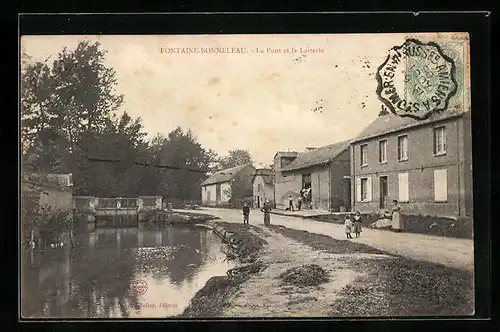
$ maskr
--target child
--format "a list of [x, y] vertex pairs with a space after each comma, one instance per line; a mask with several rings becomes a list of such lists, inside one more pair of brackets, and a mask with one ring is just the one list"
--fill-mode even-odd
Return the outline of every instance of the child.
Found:
[[354, 231], [357, 239], [359, 237], [362, 230], [362, 218], [359, 211], [356, 211], [356, 213], [354, 217]]
[[249, 217], [250, 209], [247, 203], [245, 202], [243, 206], [243, 223], [248, 225], [249, 223]]
[[347, 239], [352, 239], [351, 233], [352, 231], [352, 227], [353, 225], [351, 220], [349, 214], [347, 214], [345, 220], [345, 227]]

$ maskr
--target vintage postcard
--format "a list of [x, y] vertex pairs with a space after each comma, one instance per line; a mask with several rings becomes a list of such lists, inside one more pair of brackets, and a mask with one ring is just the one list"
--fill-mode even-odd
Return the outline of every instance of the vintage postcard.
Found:
[[469, 34], [465, 33], [389, 33], [375, 34], [219, 35], [73, 35], [25, 36], [21, 38], [20, 106], [21, 120], [21, 318], [104, 318], [381, 317], [466, 316], [474, 314], [474, 261]]

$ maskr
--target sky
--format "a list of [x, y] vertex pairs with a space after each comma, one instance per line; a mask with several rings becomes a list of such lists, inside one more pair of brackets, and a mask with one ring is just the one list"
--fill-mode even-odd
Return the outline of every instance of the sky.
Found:
[[[44, 61], [51, 55], [50, 63], [64, 47], [75, 49], [80, 40], [98, 41], [106, 52], [106, 64], [116, 70], [118, 84], [116, 92], [124, 94], [124, 102], [120, 110], [141, 118], [149, 139], [158, 133], [166, 135], [178, 126], [186, 130], [191, 129], [203, 147], [224, 155], [233, 149], [248, 149], [257, 167], [269, 165], [277, 151], [303, 151], [307, 147], [319, 147], [355, 137], [378, 115], [382, 105], [375, 92], [377, 88], [375, 74], [379, 66], [384, 62], [391, 47], [401, 45], [408, 36], [403, 34], [323, 35], [161, 35], [37, 36], [22, 36], [21, 49], [36, 60]], [[205, 49], [212, 47], [247, 49], [247, 53], [201, 54], [172, 53], [173, 48], [192, 48]], [[301, 53], [301, 48], [320, 51]]]

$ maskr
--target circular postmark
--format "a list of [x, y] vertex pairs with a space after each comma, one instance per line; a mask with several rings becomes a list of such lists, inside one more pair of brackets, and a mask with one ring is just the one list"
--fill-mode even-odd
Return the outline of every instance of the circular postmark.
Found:
[[132, 283], [132, 289], [134, 293], [140, 296], [145, 294], [147, 292], [148, 288], [148, 284], [144, 280], [140, 280], [134, 280]]
[[457, 92], [456, 69], [453, 59], [444, 54], [439, 45], [433, 42], [423, 43], [415, 39], [408, 39], [403, 45], [394, 47], [390, 50], [386, 60], [379, 68], [377, 72], [377, 79], [378, 83], [377, 94], [380, 99], [395, 115], [411, 117], [418, 119], [425, 119], [435, 112], [443, 111], [447, 109], [450, 98]]

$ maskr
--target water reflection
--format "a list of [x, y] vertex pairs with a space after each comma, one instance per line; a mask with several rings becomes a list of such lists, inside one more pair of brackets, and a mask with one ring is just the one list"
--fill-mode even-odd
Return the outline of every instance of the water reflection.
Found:
[[[97, 229], [92, 233], [78, 235], [74, 240], [76, 248], [72, 255], [68, 247], [49, 250], [42, 253], [23, 254], [22, 275], [22, 317], [58, 317], [81, 318], [116, 317], [166, 317], [180, 314], [197, 291], [202, 288], [208, 279], [216, 275], [223, 275], [232, 265], [224, 260], [221, 241], [210, 231], [202, 228], [191, 229], [168, 226], [154, 230], [131, 228], [121, 228]], [[147, 285], [147, 291], [143, 294], [132, 284], [137, 280], [143, 280]]]

